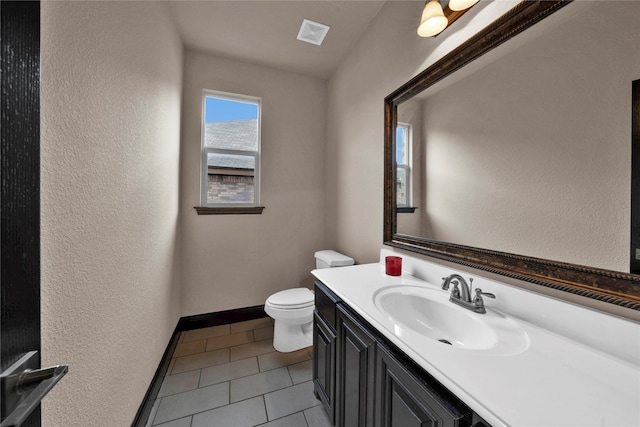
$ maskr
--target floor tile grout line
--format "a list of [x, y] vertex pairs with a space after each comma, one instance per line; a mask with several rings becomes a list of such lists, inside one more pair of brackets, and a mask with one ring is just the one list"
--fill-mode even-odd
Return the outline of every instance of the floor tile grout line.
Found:
[[[198, 388], [208, 387], [214, 385], [222, 383], [228, 381], [232, 381], [245, 378], [252, 376], [261, 374], [266, 372], [270, 372], [278, 369], [287, 368], [296, 364], [303, 363], [308, 361], [311, 359], [307, 359], [307, 360], [289, 365], [285, 365], [279, 366], [269, 369], [263, 371], [259, 370], [257, 373], [253, 373], [233, 378], [229, 380], [223, 381], [202, 386], [199, 385]], [[206, 367], [200, 369], [202, 370], [223, 365], [224, 364], [216, 365]], [[292, 385], [298, 385], [293, 383], [293, 379], [290, 375], [290, 379], [292, 380]], [[246, 360], [251, 358], [247, 358], [245, 359], [239, 359], [242, 360]], [[190, 371], [185, 372], [190, 372], [195, 371], [195, 369]], [[228, 363], [235, 363], [233, 362], [225, 362]], [[258, 356], [253, 356], [256, 357]]]
[[309, 425], [304, 414], [305, 410], [301, 410], [293, 413], [276, 418], [272, 420], [268, 420], [264, 423], [259, 424], [252, 426], [254, 427], [258, 427], [263, 426], [274, 421], [280, 420], [294, 415], [297, 414], [301, 413], [304, 417], [306, 426], [309, 427]]
[[161, 424], [152, 426], [153, 427], [162, 427], [162, 424], [173, 422], [182, 419], [182, 418], [191, 417], [191, 424], [193, 423], [193, 419], [195, 415], [197, 415], [217, 409], [222, 408], [230, 405], [226, 404], [228, 405], [223, 405], [213, 408], [193, 413], [169, 420], [165, 421]]
[[309, 420], [307, 419], [307, 415], [304, 410], [302, 411], [305, 422], [307, 426], [307, 427], [311, 427], [309, 425]]
[[[258, 343], [259, 342], [268, 341], [272, 339], [268, 337], [268, 339], [257, 341], [250, 342], [221, 348], [209, 351], [205, 351], [197, 353], [182, 356], [176, 357], [175, 358], [176, 359], [193, 356], [206, 353], [211, 353], [216, 351], [220, 351], [226, 349], [230, 350], [229, 351], [229, 355], [231, 352], [231, 348], [233, 348], [245, 345]], [[235, 359], [237, 360], [241, 360], [252, 357], [257, 356], [258, 355], [256, 355], [251, 356], [245, 357], [241, 359]], [[270, 351], [266, 353], [262, 353], [258, 354], [259, 355], [276, 352], [277, 351]], [[171, 357], [174, 358], [173, 356]], [[211, 365], [214, 366], [216, 365]]]
[[267, 423], [270, 422], [265, 398], [265, 394], [262, 394], [262, 400], [264, 408], [266, 419], [267, 417]]
[[[221, 405], [214, 408], [207, 409], [202, 411], [196, 412], [181, 416], [180, 417], [165, 421], [159, 425], [161, 427], [161, 425], [167, 423], [175, 421], [183, 418], [190, 417], [192, 418], [191, 424], [192, 422], [193, 424], [193, 417], [196, 415], [214, 410], [216, 409], [226, 407], [231, 405], [229, 404], [223, 404], [225, 405]], [[157, 427], [153, 425], [152, 425], [152, 427]]]
[[[191, 355], [185, 356], [180, 357], [182, 358], [195, 356], [207, 353], [220, 352], [224, 351], [222, 350], [227, 350], [227, 362], [224, 362], [206, 366], [201, 367], [187, 370], [188, 371], [184, 371], [176, 373], [176, 374], [180, 374], [186, 372], [213, 366], [215, 366], [226, 363], [230, 362], [231, 355], [230, 354], [230, 350], [229, 346], [224, 348], [215, 350], [208, 352], [203, 352]], [[172, 376], [173, 374], [173, 370], [175, 370], [175, 362], [174, 365], [172, 369]]]
[[195, 343], [199, 341], [205, 341], [204, 346], [205, 350], [179, 356], [175, 356], [175, 354], [178, 350], [180, 347], [180, 342], [174, 351], [173, 356], [172, 354], [172, 359], [176, 359], [181, 357], [185, 357], [206, 352], [207, 342], [209, 340], [195, 340], [197, 341], [192, 341], [186, 344], [190, 344]]
[[[227, 332], [222, 334], [209, 336], [198, 337], [195, 339], [191, 339], [187, 341], [184, 341], [182, 342], [187, 343], [199, 340], [227, 336], [231, 334], [231, 332]], [[185, 335], [185, 340], [186, 340], [186, 333]], [[189, 332], [191, 331], [187, 331], [185, 332]], [[225, 325], [220, 325], [223, 326]]]
[[290, 368], [288, 367], [292, 365], [287, 365], [286, 367], [288, 375], [289, 375], [289, 379], [291, 380], [292, 385], [296, 385], [291, 374]]
[[[199, 337], [199, 339], [205, 339], [214, 338], [220, 336], [231, 335], [229, 334], [237, 333], [253, 331], [259, 329], [273, 328], [273, 321], [267, 321], [270, 319], [267, 317], [261, 317], [263, 318], [256, 319], [240, 322], [236, 322], [225, 324], [194, 329], [192, 330], [184, 331], [180, 332], [186, 336], [187, 336], [189, 332], [195, 331], [203, 329], [209, 329], [227, 327], [227, 332], [223, 333], [219, 335]], [[255, 327], [248, 329], [232, 332], [232, 326], [248, 322], [253, 322], [255, 321], [264, 321], [265, 325], [258, 325], [261, 326], [257, 328]], [[264, 326], [267, 324], [269, 326]]]
[[[264, 395], [257, 395], [259, 396], [254, 396], [250, 398], [244, 399], [240, 401], [223, 405], [193, 413], [169, 420], [165, 421], [158, 425], [152, 425], [152, 427], [161, 427], [163, 424], [172, 422], [183, 418], [190, 417], [192, 419], [191, 423], [193, 423], [193, 418], [197, 415], [212, 411], [226, 407], [252, 399], [255, 399], [259, 397], [263, 397], [263, 403], [264, 401]], [[265, 405], [265, 415], [267, 415], [267, 422], [269, 422], [268, 417], [266, 410], [266, 403]], [[284, 417], [280, 417], [276, 419], [283, 418]], [[291, 415], [293, 414], [288, 414]]]
[[[244, 402], [251, 399], [262, 398], [264, 412], [267, 422], [258, 425], [266, 424], [273, 421], [300, 413], [302, 413], [305, 424], [308, 427], [309, 423], [304, 411], [312, 408], [318, 405], [289, 414], [270, 420], [266, 403], [266, 395], [309, 382], [305, 381], [295, 385], [289, 366], [307, 362], [312, 358], [312, 354], [307, 350], [304, 360], [297, 360], [292, 363], [286, 361], [283, 365], [277, 366], [273, 366], [268, 369], [261, 370], [260, 357], [271, 354], [277, 354], [277, 351], [269, 351], [265, 353], [261, 353], [238, 359], [231, 360], [231, 348], [245, 345], [249, 345], [266, 341], [272, 341], [273, 337], [269, 337], [256, 341], [255, 328], [247, 331], [237, 331], [232, 333], [229, 327], [229, 332], [218, 336], [202, 338], [198, 340], [186, 341], [190, 343], [201, 340], [205, 340], [205, 351], [177, 357], [172, 357], [174, 364], [172, 367], [171, 372], [166, 374], [165, 378], [172, 375], [177, 375], [189, 372], [199, 371], [197, 388], [180, 392], [171, 394], [158, 399], [160, 405], [160, 400], [166, 397], [217, 385], [228, 383], [228, 403], [217, 407], [186, 415], [166, 422], [171, 422], [183, 418], [190, 417], [190, 427], [193, 426], [195, 416], [199, 414], [226, 407]], [[280, 368], [286, 368], [291, 385], [268, 391], [268, 392], [242, 399], [235, 402], [231, 402], [231, 383], [232, 381], [272, 371]], [[258, 369], [257, 373], [250, 374], [208, 385], [201, 385], [205, 369], [245, 360], [255, 358], [256, 364]], [[173, 372], [177, 359], [211, 352], [219, 351], [227, 349], [228, 360], [225, 362], [173, 374]], [[253, 340], [246, 343], [238, 344], [208, 351], [206, 349], [209, 344], [209, 340], [212, 339], [242, 333], [248, 333], [252, 336]], [[273, 323], [269, 326], [263, 326], [256, 329], [266, 329], [273, 326]], [[184, 342], [186, 335], [182, 336], [180, 341]]]
[[[254, 373], [240, 376], [240, 377], [233, 378], [225, 381], [221, 381], [217, 383], [209, 384], [202, 387], [207, 387], [213, 385], [219, 384], [224, 382], [229, 381], [229, 382], [234, 380], [244, 378], [261, 373], [262, 372], [257, 372], [259, 373]], [[225, 364], [221, 364], [219, 365], [215, 365], [207, 367], [200, 369], [202, 370], [215, 367], [224, 365]], [[250, 359], [248, 358], [246, 359], [239, 359], [241, 360], [245, 360]], [[235, 361], [231, 362], [225, 362], [228, 363], [234, 363]], [[198, 388], [203, 388], [199, 386]]]
[[188, 343], [200, 340], [205, 340], [213, 338], [222, 337], [226, 336], [231, 335], [230, 331], [229, 333], [225, 333], [223, 334], [210, 336], [198, 337], [196, 339], [192, 339], [186, 340], [186, 333], [185, 335], [185, 339], [181, 342], [184, 343]]
[[[219, 367], [223, 365], [246, 360], [253, 358], [256, 358], [256, 363], [258, 367], [258, 372], [240, 376], [227, 381], [235, 380], [272, 371], [278, 369], [295, 365], [307, 362], [312, 359], [310, 358], [290, 364], [281, 365], [262, 370], [259, 357], [266, 354], [277, 353], [277, 351], [266, 353], [232, 361], [225, 362], [214, 365], [212, 365], [180, 372], [175, 374], [169, 374], [165, 375], [165, 379], [170, 376], [186, 374], [187, 373], [196, 371], [200, 371], [199, 379], [197, 388], [209, 387], [210, 386], [226, 382], [226, 381], [222, 381], [215, 383], [205, 385], [201, 385], [203, 370], [210, 368]], [[170, 395], [181, 393], [183, 392], [173, 393]], [[290, 375], [290, 377], [293, 382], [293, 378]]]
[[228, 405], [224, 405], [227, 406], [249, 400], [254, 399], [258, 397], [263, 397], [263, 401], [266, 395], [292, 387], [293, 386], [286, 386], [281, 388], [269, 391], [268, 392], [245, 398], [242, 399], [231, 403]]
[[202, 376], [202, 372], [204, 368], [199, 369], [200, 372], [199, 373], [198, 380], [197, 389], [200, 389], [201, 387]]
[[250, 341], [243, 343], [230, 346], [222, 347], [221, 347], [217, 349], [210, 350], [206, 350], [207, 347], [208, 349], [208, 341], [205, 347], [205, 351], [203, 352], [215, 351], [221, 349], [227, 348], [229, 349], [243, 345], [251, 344], [256, 342], [258, 341], [252, 340], [254, 341]]
[[218, 386], [224, 383], [230, 381], [224, 381], [222, 382], [202, 387], [198, 387], [194, 389], [184, 390], [179, 392], [168, 394], [158, 398], [157, 400], [163, 399], [175, 396], [182, 394], [193, 392], [200, 389], [209, 387]]
[[[259, 375], [263, 373], [273, 371], [277, 369], [287, 368], [287, 372], [292, 384], [287, 386], [264, 393], [265, 394], [275, 391], [294, 386], [293, 380], [288, 369], [288, 365], [279, 366], [271, 369], [238, 377], [228, 380], [201, 386], [200, 384], [202, 379], [202, 371], [205, 369], [222, 365], [226, 363], [234, 363], [232, 362], [227, 362], [220, 364], [191, 370], [182, 372], [174, 375], [179, 375], [190, 372], [200, 371], [199, 376], [198, 385], [195, 389], [185, 390], [178, 392], [165, 395], [159, 398], [160, 399], [185, 393], [194, 391], [195, 390], [222, 384], [226, 382], [229, 383], [229, 401], [231, 402], [230, 390], [231, 382], [235, 380], [241, 379], [256, 375]], [[259, 396], [257, 395], [232, 403], [235, 403]], [[246, 360], [250, 358], [240, 359], [238, 360]], [[257, 356], [254, 356], [257, 360]], [[166, 375], [166, 377], [171, 375]]]
[[206, 366], [201, 368], [197, 368], [175, 374], [168, 374], [163, 378], [180, 375], [196, 371], [200, 371], [198, 383], [198, 388], [206, 387], [225, 382], [224, 380], [217, 383], [208, 384], [204, 386], [201, 385], [203, 371], [210, 368], [221, 367], [222, 365], [229, 364], [254, 358], [256, 359], [256, 363], [258, 367], [258, 372], [235, 377], [228, 381], [239, 379], [272, 371], [277, 369], [286, 368], [288, 369], [290, 377], [293, 382], [293, 379], [288, 368], [292, 366], [308, 362], [313, 359], [310, 358], [286, 364], [274, 366], [263, 370], [260, 366], [260, 361], [259, 356], [262, 356], [266, 354], [276, 353], [278, 352], [271, 352], [236, 360], [225, 362], [214, 365]]
[[[265, 393], [258, 394], [254, 396], [250, 396], [243, 399], [238, 400], [234, 402], [231, 401], [231, 380], [227, 381], [222, 381], [218, 383], [209, 385], [202, 387], [197, 388], [204, 388], [222, 384], [229, 383], [229, 403], [224, 405], [218, 406], [218, 408], [231, 405], [242, 402], [246, 400], [254, 399], [259, 396], [263, 396], [263, 400], [266, 395], [269, 394], [306, 383], [313, 380], [304, 381], [295, 385], [292, 380], [290, 374], [289, 377], [291, 380], [291, 385], [285, 386], [271, 390]], [[176, 393], [168, 394], [157, 399], [157, 400], [161, 400], [168, 397], [175, 396], [185, 393], [191, 392], [198, 389], [190, 389], [192, 390], [187, 390]], [[286, 366], [282, 366], [278, 369], [286, 368]], [[245, 376], [239, 378], [246, 378], [251, 375]], [[200, 411], [203, 412], [207, 412], [213, 409], [209, 409], [206, 411]], [[184, 416], [186, 417], [194, 414]], [[256, 373], [252, 375], [257, 375]], [[237, 377], [233, 379], [238, 379]], [[283, 418], [284, 417], [278, 417]]]

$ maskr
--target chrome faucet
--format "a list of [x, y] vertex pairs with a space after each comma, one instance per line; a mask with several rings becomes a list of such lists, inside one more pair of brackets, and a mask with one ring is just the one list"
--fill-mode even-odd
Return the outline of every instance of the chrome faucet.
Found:
[[[462, 300], [467, 302], [471, 302], [470, 295], [470, 288], [469, 286], [463, 277], [457, 274], [452, 274], [444, 279], [443, 277], [442, 288], [444, 290], [448, 290], [450, 285], [453, 284], [453, 288], [451, 294], [451, 299], [455, 299]], [[461, 292], [458, 287], [459, 286], [461, 287]]]
[[454, 285], [451, 291], [450, 301], [474, 312], [482, 314], [486, 312], [482, 296], [484, 296], [495, 299], [496, 298], [494, 294], [482, 292], [481, 288], [476, 288], [475, 291], [476, 295], [472, 300], [471, 295], [473, 279], [471, 277], [469, 285], [464, 278], [458, 274], [452, 274], [447, 277], [443, 278], [442, 287], [443, 290], [449, 290], [450, 285]]

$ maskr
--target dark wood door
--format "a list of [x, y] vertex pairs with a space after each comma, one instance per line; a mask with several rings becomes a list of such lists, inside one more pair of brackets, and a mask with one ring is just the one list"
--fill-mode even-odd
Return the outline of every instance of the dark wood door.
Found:
[[[0, 327], [0, 365], [3, 372], [26, 353], [35, 350], [40, 351], [40, 212], [39, 179], [40, 158], [39, 100], [40, 28], [40, 2], [2, 1], [0, 5], [1, 23], [1, 105], [1, 228]], [[40, 427], [40, 410], [38, 406], [22, 425], [28, 427]]]
[[338, 323], [336, 354], [337, 384], [336, 396], [338, 416], [336, 426], [341, 427], [365, 427], [373, 425], [373, 402], [375, 366], [375, 338], [360, 322], [340, 305], [338, 305], [337, 312]]

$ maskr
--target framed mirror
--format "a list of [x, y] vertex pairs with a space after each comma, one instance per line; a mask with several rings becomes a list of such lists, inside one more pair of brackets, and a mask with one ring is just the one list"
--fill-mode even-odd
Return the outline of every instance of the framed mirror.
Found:
[[632, 236], [635, 226], [632, 196], [632, 141], [640, 145], [640, 31], [636, 17], [640, 15], [640, 2], [617, 1], [607, 2], [524, 1], [385, 98], [384, 244], [506, 276], [538, 286], [558, 290], [561, 298], [577, 295], [640, 311], [640, 275], [630, 273], [636, 256]]

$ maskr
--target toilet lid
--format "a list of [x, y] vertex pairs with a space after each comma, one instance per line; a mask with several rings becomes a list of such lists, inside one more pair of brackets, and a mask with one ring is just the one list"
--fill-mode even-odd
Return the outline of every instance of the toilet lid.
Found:
[[314, 305], [314, 293], [306, 288], [296, 288], [292, 289], [289, 289], [278, 292], [272, 295], [268, 298], [267, 303], [275, 307], [292, 309], [308, 307]]

